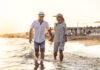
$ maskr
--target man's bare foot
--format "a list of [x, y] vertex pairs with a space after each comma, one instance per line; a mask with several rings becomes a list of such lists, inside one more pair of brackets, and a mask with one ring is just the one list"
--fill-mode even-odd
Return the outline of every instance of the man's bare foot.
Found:
[[44, 65], [42, 59], [40, 63], [41, 67], [41, 70], [45, 69], [44, 68]]
[[39, 64], [36, 60], [35, 63], [35, 65], [34, 70], [37, 70], [39, 66]]

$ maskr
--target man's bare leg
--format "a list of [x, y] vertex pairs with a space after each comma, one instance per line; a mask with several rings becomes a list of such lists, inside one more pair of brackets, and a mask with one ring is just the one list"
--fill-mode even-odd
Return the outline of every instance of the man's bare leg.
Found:
[[[39, 51], [36, 51], [35, 54], [36, 58], [38, 59], [39, 55]], [[35, 60], [35, 63], [38, 63], [38, 61], [39, 60]]]
[[39, 55], [39, 51], [35, 51], [35, 58], [36, 56], [35, 62], [35, 66], [34, 70], [38, 70], [37, 69], [39, 65], [38, 62], [37, 58], [38, 60]]
[[41, 52], [41, 59], [44, 59], [44, 52]]
[[41, 51], [41, 60], [40, 64], [43, 64], [44, 55], [44, 51]]
[[43, 60], [45, 55], [44, 56], [44, 51], [41, 51], [41, 60], [40, 65], [41, 63], [41, 69], [45, 69], [44, 68]]
[[39, 51], [36, 51], [35, 54], [35, 55], [38, 59], [39, 55]]

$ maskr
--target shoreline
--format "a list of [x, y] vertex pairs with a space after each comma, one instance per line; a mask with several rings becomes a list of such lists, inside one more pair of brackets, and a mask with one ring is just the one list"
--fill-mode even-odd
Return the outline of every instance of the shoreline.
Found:
[[[22, 70], [33, 70], [34, 68], [34, 62], [33, 58], [34, 56], [31, 49], [28, 47], [31, 46], [27, 41], [29, 39], [24, 39], [20, 38], [22, 39], [15, 38], [17, 39], [11, 38], [13, 39], [8, 38], [6, 39], [4, 39], [4, 46], [0, 48], [2, 49], [0, 50], [4, 49], [1, 54], [2, 56], [0, 60], [4, 62], [5, 63], [1, 65], [0, 68], [1, 70], [5, 69], [3, 70], [17, 70], [15, 69]], [[47, 43], [45, 44], [49, 46], [47, 47], [46, 48], [46, 52], [48, 53], [45, 53], [45, 58], [44, 63], [45, 69], [43, 70], [100, 70], [100, 58], [94, 57], [90, 57], [77, 54], [73, 51], [72, 52], [68, 52], [68, 50], [70, 51], [71, 49], [75, 49], [75, 46], [72, 47], [70, 44], [70, 46], [65, 48], [67, 50], [65, 51], [64, 52], [64, 60], [61, 64], [59, 60], [59, 55], [57, 58], [57, 62], [54, 62], [53, 59], [53, 54], [52, 56], [53, 51], [52, 48], [54, 48], [50, 45], [48, 44], [50, 43]], [[3, 53], [7, 52], [5, 53], [8, 53], [4, 55]], [[2, 43], [3, 43], [2, 39], [1, 42]], [[2, 57], [4, 58], [6, 59], [2, 59]], [[79, 45], [81, 46], [80, 48], [83, 46]], [[82, 48], [83, 50], [85, 49], [83, 48]], [[6, 40], [6, 45], [5, 43]], [[12, 55], [7, 55], [10, 54]], [[14, 66], [17, 65], [19, 66]], [[8, 47], [8, 51], [7, 49]]]
[[[100, 36], [99, 38], [98, 36], [89, 38], [90, 37], [85, 37], [81, 36], [81, 38], [79, 37], [74, 38], [76, 37], [71, 37], [73, 38], [68, 37], [68, 41], [66, 42], [78, 42], [84, 44], [86, 46], [87, 46], [100, 45], [100, 38], [99, 40]], [[1, 38], [5, 38], [10, 39], [17, 38], [15, 39], [19, 38], [17, 39], [23, 39], [27, 40], [29, 38], [16, 37], [0, 37]], [[46, 39], [47, 41], [49, 40], [47, 39]], [[83, 37], [83, 38], [82, 39], [82, 37]]]
[[70, 42], [78, 42], [82, 44], [83, 44], [88, 47], [89, 46], [91, 46], [100, 45], [100, 40], [77, 40], [75, 41], [67, 41]]

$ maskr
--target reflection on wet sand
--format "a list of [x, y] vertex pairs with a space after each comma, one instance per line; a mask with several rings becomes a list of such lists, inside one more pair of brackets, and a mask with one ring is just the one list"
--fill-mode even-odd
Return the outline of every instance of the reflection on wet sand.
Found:
[[[28, 47], [31, 46], [28, 42], [28, 40], [24, 39], [17, 39], [15, 38], [11, 39], [7, 39], [1, 38], [0, 40], [0, 44], [2, 45], [0, 49], [0, 70], [34, 70], [35, 67], [34, 62], [34, 55], [30, 48]], [[98, 58], [91, 58], [83, 56], [79, 56], [70, 52], [69, 53], [66, 51], [69, 51], [67, 50], [72, 51], [73, 49], [72, 45], [68, 45], [67, 43], [67, 45], [71, 47], [67, 47], [65, 48], [64, 57], [64, 61], [62, 62], [60, 62], [58, 58], [57, 61], [54, 61], [53, 58], [53, 46], [48, 44], [48, 43], [45, 44], [49, 46], [46, 46], [46, 50], [45, 57], [43, 64], [44, 64], [43, 66], [39, 65], [36, 69], [37, 70], [100, 70], [100, 59]], [[74, 50], [75, 53], [77, 52], [75, 51], [79, 52], [79, 48], [75, 49]]]
[[39, 64], [38, 66], [34, 66], [34, 70], [39, 70], [37, 69], [41, 70], [44, 70], [45, 68], [44, 63], [43, 65]]

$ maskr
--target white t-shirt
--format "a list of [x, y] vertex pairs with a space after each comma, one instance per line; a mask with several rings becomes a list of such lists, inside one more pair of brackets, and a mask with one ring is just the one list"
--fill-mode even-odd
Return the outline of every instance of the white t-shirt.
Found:
[[48, 31], [50, 28], [47, 22], [45, 21], [41, 22], [43, 23], [41, 25], [40, 22], [37, 20], [33, 22], [31, 26], [32, 29], [34, 29], [34, 41], [40, 43], [44, 41], [45, 41], [45, 32], [46, 28]]

